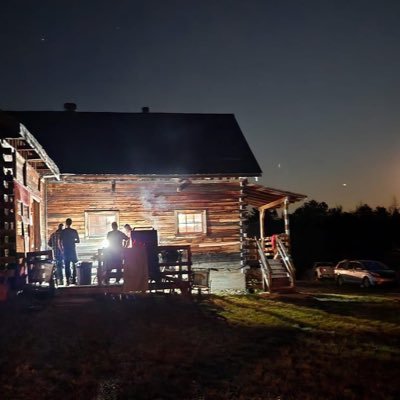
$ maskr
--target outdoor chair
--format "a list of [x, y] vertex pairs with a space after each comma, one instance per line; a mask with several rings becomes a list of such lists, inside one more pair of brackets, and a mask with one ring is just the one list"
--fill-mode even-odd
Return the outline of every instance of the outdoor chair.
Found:
[[200, 294], [203, 292], [210, 293], [211, 282], [210, 277], [210, 269], [199, 269], [193, 271], [193, 280], [192, 289], [197, 289], [198, 294]]

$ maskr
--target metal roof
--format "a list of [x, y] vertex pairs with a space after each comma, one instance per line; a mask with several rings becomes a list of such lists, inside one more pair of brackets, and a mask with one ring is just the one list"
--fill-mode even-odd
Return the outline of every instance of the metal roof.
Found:
[[35, 170], [42, 176], [53, 176], [59, 179], [60, 173], [58, 167], [52, 159], [50, 158], [45, 150], [33, 135], [26, 129], [24, 125], [8, 115], [0, 111], [0, 140], [5, 139], [12, 146], [20, 152], [22, 152], [26, 160], [32, 165], [34, 165]]
[[246, 201], [249, 205], [260, 208], [260, 207], [267, 208], [278, 208], [283, 205], [286, 198], [288, 199], [289, 203], [297, 202], [305, 199], [307, 196], [302, 194], [286, 191], [276, 189], [267, 187], [257, 184], [250, 183], [245, 186], [244, 191]]
[[125, 174], [148, 175], [206, 175], [229, 176], [261, 176], [261, 170], [233, 114], [208, 114], [140, 113], [81, 112], [71, 111], [17, 111], [7, 113], [22, 123], [37, 140], [55, 162], [62, 173], [83, 174]]

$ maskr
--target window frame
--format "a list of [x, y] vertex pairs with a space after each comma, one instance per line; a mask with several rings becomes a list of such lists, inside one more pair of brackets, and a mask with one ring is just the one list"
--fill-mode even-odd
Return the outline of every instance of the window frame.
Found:
[[364, 269], [362, 265], [360, 265], [362, 264], [356, 261], [350, 261], [349, 264], [349, 268], [347, 269], [356, 270], [360, 270]]
[[93, 215], [102, 215], [106, 216], [109, 215], [113, 215], [116, 223], [119, 224], [119, 210], [88, 210], [86, 211], [85, 212], [85, 238], [90, 239], [94, 239], [105, 238], [107, 234], [107, 232], [111, 230], [111, 223], [109, 223], [107, 227], [106, 225], [106, 230], [104, 233], [96, 235], [91, 235], [90, 228], [90, 216]]
[[349, 265], [348, 261], [343, 261], [339, 263], [336, 268], [338, 269], [342, 269], [347, 270], [349, 269]]
[[[184, 209], [180, 210], [175, 210], [175, 233], [177, 237], [191, 237], [206, 236], [207, 232], [207, 214], [206, 210], [202, 209], [203, 210], [193, 210]], [[201, 231], [191, 232], [181, 232], [180, 229], [179, 216], [183, 214], [186, 215], [192, 215], [190, 214], [197, 215], [201, 214]]]

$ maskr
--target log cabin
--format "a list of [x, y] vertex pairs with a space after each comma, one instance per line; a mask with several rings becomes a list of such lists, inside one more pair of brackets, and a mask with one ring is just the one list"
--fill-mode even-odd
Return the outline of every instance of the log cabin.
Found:
[[144, 107], [140, 113], [78, 112], [73, 104], [67, 103], [65, 111], [2, 112], [0, 117], [1, 161], [2, 165], [0, 247], [2, 258], [23, 256], [26, 252], [45, 249], [49, 235], [67, 218], [71, 218], [82, 239], [77, 251], [80, 259], [90, 259], [102, 245], [112, 222], [116, 221], [121, 227], [127, 224], [138, 229], [149, 227], [156, 229], [160, 245], [191, 245], [194, 266], [207, 267], [239, 267], [246, 263], [246, 234], [244, 226], [249, 205], [260, 210], [260, 225], [263, 230], [263, 216], [266, 209], [283, 207], [285, 216], [285, 231], [289, 234], [287, 213], [289, 204], [305, 199], [305, 195], [264, 187], [250, 181], [261, 176], [262, 172], [233, 114], [200, 114], [156, 113]]

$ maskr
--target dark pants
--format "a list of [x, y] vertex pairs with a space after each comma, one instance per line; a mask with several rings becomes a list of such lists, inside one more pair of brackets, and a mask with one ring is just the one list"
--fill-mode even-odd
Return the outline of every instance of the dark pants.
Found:
[[[65, 265], [65, 271], [66, 279], [67, 283], [76, 283], [76, 265], [74, 260], [69, 258], [65, 257], [64, 261]], [[72, 280], [71, 277], [71, 271], [72, 273]]]
[[119, 282], [122, 277], [122, 256], [121, 252], [110, 252], [106, 255], [105, 262], [105, 269], [106, 271], [105, 282], [108, 283], [112, 270], [116, 269], [115, 279], [116, 277], [116, 282]]
[[63, 280], [63, 259], [61, 258], [56, 258], [56, 274], [57, 284], [62, 284]]

